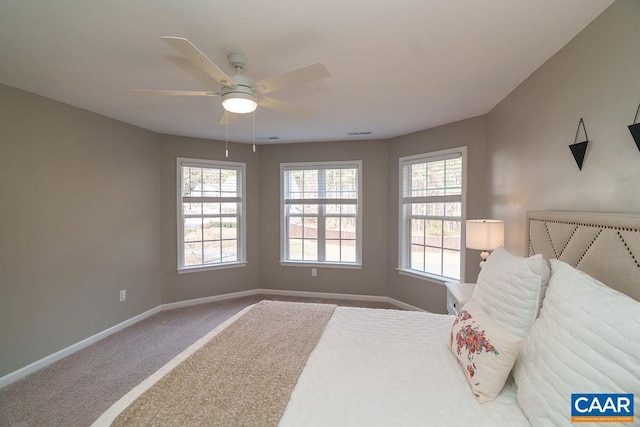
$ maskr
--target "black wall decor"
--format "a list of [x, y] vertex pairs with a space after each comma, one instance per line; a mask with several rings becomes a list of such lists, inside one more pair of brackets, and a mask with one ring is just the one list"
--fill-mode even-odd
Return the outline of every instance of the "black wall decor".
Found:
[[628, 126], [630, 132], [639, 150], [640, 150], [640, 123], [638, 123], [638, 116], [640, 112], [640, 103], [639, 105], [635, 115], [633, 124]]
[[[574, 140], [574, 144], [568, 145], [578, 166], [581, 171], [583, 165], [584, 159], [588, 144], [588, 138], [585, 125], [583, 120], [581, 117], [580, 119]], [[578, 142], [578, 136], [581, 125], [584, 131], [585, 139], [583, 142]]]

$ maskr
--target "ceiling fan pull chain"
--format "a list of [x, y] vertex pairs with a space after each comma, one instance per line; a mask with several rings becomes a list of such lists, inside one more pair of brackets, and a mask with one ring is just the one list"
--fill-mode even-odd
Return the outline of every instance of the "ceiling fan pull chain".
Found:
[[228, 140], [228, 113], [225, 109], [224, 113], [225, 117], [225, 155], [227, 159], [229, 157]]
[[253, 150], [254, 154], [256, 152], [255, 137], [255, 111], [254, 109], [253, 116]]

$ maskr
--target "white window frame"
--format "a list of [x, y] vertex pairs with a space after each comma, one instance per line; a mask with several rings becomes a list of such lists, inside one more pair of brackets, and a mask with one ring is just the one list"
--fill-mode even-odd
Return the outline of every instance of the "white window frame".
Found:
[[[178, 157], [176, 161], [177, 205], [177, 269], [179, 274], [202, 271], [230, 268], [239, 267], [243, 267], [247, 264], [246, 257], [246, 164], [244, 163], [202, 159], [184, 158]], [[238, 221], [238, 236], [237, 240], [238, 248], [238, 260], [231, 262], [223, 262], [203, 264], [192, 266], [184, 266], [184, 215], [182, 189], [183, 180], [182, 166], [187, 167], [193, 167], [227, 169], [233, 169], [239, 171], [239, 180], [240, 196], [233, 198], [225, 198], [221, 197], [213, 198], [206, 198], [210, 201], [229, 202], [235, 202], [239, 204]], [[218, 215], [211, 215], [214, 217]]]
[[[439, 284], [455, 281], [465, 282], [465, 274], [466, 209], [467, 179], [467, 146], [408, 156], [399, 158], [399, 222], [398, 233], [399, 237], [398, 248], [398, 265], [397, 269], [400, 274], [406, 275]], [[462, 187], [460, 199], [461, 203], [461, 220], [460, 263], [460, 280], [411, 269], [410, 258], [411, 231], [409, 223], [407, 203], [405, 203], [403, 166], [447, 159], [459, 154], [462, 161]], [[451, 218], [445, 216], [441, 219], [458, 219], [457, 217]]]
[[[362, 180], [362, 160], [357, 160], [353, 161], [300, 162], [290, 163], [280, 163], [280, 219], [281, 223], [280, 242], [280, 264], [284, 266], [299, 266], [318, 267], [347, 268], [358, 269], [362, 268]], [[319, 261], [292, 260], [288, 259], [287, 246], [289, 238], [288, 233], [287, 218], [285, 212], [285, 171], [292, 170], [310, 170], [331, 169], [338, 167], [350, 167], [356, 169], [358, 184], [358, 196], [356, 206], [356, 262]], [[319, 205], [318, 216], [318, 258], [324, 258], [324, 243], [325, 237], [323, 232], [325, 215], [324, 210], [324, 205]], [[319, 201], [325, 204], [327, 200], [319, 197]], [[335, 204], [340, 204], [339, 200]], [[307, 201], [306, 204], [312, 204]]]

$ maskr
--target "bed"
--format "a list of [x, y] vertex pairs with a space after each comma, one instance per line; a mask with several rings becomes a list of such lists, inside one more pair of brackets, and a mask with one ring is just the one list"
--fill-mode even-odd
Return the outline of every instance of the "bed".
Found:
[[[492, 253], [480, 275], [473, 297], [457, 317], [431, 313], [264, 301], [243, 310], [198, 341], [118, 401], [97, 420], [94, 425], [250, 425], [310, 426], [469, 425], [473, 426], [571, 425], [571, 393], [628, 393], [640, 397], [640, 215], [537, 211], [527, 213], [528, 258], [518, 257], [501, 248]], [[638, 424], [639, 418], [625, 413], [618, 421]], [[639, 413], [637, 401], [630, 414]]]

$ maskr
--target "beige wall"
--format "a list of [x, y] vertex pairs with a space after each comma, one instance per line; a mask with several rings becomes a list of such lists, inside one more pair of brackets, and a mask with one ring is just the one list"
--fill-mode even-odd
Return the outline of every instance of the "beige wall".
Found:
[[[258, 227], [259, 209], [259, 152], [253, 153], [251, 145], [243, 144], [230, 144], [230, 157], [225, 159], [225, 142], [165, 135], [161, 135], [162, 187], [162, 303], [169, 303], [259, 288], [259, 257], [258, 253], [259, 235]], [[245, 267], [241, 267], [177, 274], [177, 194], [176, 157], [242, 162], [246, 164], [247, 214], [246, 218], [247, 258], [248, 263]]]
[[[389, 141], [388, 169], [389, 173], [389, 234], [388, 257], [388, 296], [435, 313], [446, 313], [446, 288], [441, 285], [400, 274], [396, 269], [398, 265], [399, 189], [399, 158], [407, 156], [463, 146], [467, 146], [467, 219], [486, 217], [487, 207], [485, 199], [486, 183], [485, 167], [486, 163], [486, 116], [481, 116], [395, 138]], [[475, 282], [479, 268], [479, 251], [466, 251], [465, 273], [466, 281]]]
[[[0, 377], [156, 306], [160, 303], [159, 273], [160, 269], [160, 164], [158, 138], [156, 134], [45, 98], [0, 84], [0, 234]], [[127, 289], [127, 301], [119, 303], [119, 292]]]
[[[534, 73], [489, 113], [488, 133], [490, 194], [493, 216], [506, 219], [506, 247], [520, 254], [525, 253], [525, 211], [543, 209], [612, 212], [640, 212], [640, 154], [627, 128], [631, 124], [640, 99], [640, 0], [618, 0], [559, 52]], [[590, 141], [582, 171], [578, 169], [568, 147], [574, 139], [580, 117], [584, 119]]]
[[[388, 190], [387, 145], [386, 141], [351, 141], [347, 142], [330, 142], [306, 144], [287, 144], [262, 146], [260, 152], [260, 284], [262, 288], [287, 290], [372, 295], [386, 295], [386, 275], [388, 208]], [[362, 160], [363, 186], [363, 247], [362, 251], [363, 269], [319, 268], [317, 277], [311, 277], [311, 267], [280, 266], [280, 163], [314, 161], [338, 161], [341, 160]]]

